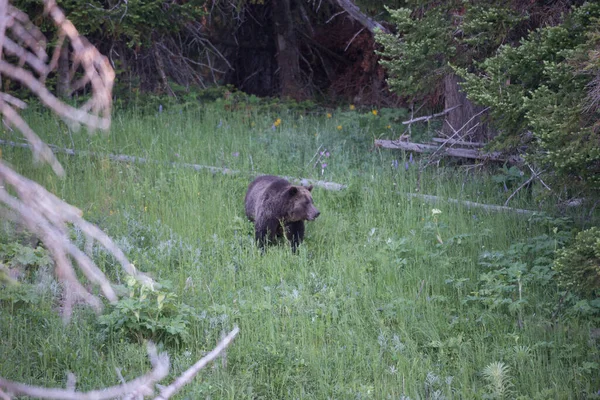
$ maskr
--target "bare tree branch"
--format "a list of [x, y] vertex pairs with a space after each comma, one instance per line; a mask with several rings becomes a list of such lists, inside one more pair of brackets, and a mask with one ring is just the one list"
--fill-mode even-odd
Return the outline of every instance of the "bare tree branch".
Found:
[[[78, 125], [83, 124], [92, 129], [108, 129], [110, 125], [111, 93], [115, 74], [107, 60], [84, 38], [80, 36], [73, 25], [56, 5], [55, 0], [44, 0], [45, 11], [57, 28], [60, 43], [67, 39], [72, 48], [73, 71], [81, 71], [77, 83], [82, 87], [90, 85], [91, 98], [80, 107], [76, 108], [62, 102], [47, 89], [44, 83], [47, 76], [57, 65], [58, 53], [62, 46], [56, 47], [49, 63], [46, 48], [48, 42], [40, 30], [30, 22], [26, 14], [9, 4], [7, 0], [0, 0], [0, 74], [19, 82], [40, 98], [44, 104], [66, 121]], [[68, 321], [74, 304], [84, 302], [98, 311], [102, 308], [102, 301], [80, 283], [73, 268], [75, 264], [90, 282], [99, 286], [103, 295], [113, 303], [117, 297], [110, 283], [104, 274], [85, 253], [72, 244], [69, 238], [68, 226], [73, 225], [82, 230], [87, 237], [98, 241], [117, 259], [127, 273], [146, 283], [152, 283], [151, 279], [140, 273], [131, 265], [121, 250], [98, 228], [83, 219], [81, 211], [59, 199], [36, 183], [18, 174], [5, 164], [0, 162], [0, 178], [4, 185], [0, 189], [0, 203], [12, 211], [31, 232], [39, 237], [49, 250], [55, 262], [55, 273], [63, 286], [63, 317]], [[5, 93], [0, 93], [0, 111], [6, 125], [18, 129], [29, 143], [35, 159], [47, 162], [57, 175], [64, 175], [64, 171], [50, 147], [46, 145], [21, 117], [14, 107], [25, 108], [25, 103]], [[3, 57], [5, 53], [19, 58], [18, 65], [13, 65]], [[31, 70], [23, 69], [25, 62]]]
[[168, 399], [180, 390], [185, 385], [191, 381], [199, 371], [216, 358], [227, 348], [239, 332], [239, 328], [235, 327], [215, 348], [182, 374], [170, 385], [160, 391], [160, 395], [155, 398], [155, 400], [164, 400]]
[[[0, 400], [12, 400], [11, 395], [24, 395], [37, 398], [48, 399], [73, 400], [101, 400], [118, 398], [129, 399], [137, 399], [153, 395], [156, 384], [168, 375], [170, 364], [168, 355], [164, 353], [157, 355], [155, 346], [151, 341], [148, 345], [148, 353], [153, 369], [148, 373], [129, 382], [125, 382], [120, 385], [87, 392], [75, 392], [75, 376], [69, 372], [67, 383], [67, 389], [57, 389], [32, 386], [7, 380], [0, 377]], [[232, 342], [240, 331], [236, 326], [231, 332], [218, 343], [216, 347], [178, 377], [168, 386], [162, 388], [159, 395], [154, 400], [167, 400], [175, 394], [185, 385], [191, 382], [196, 375], [212, 361], [216, 359]], [[8, 394], [1, 389], [7, 390]]]
[[148, 396], [154, 394], [154, 385], [168, 375], [169, 369], [169, 359], [166, 353], [157, 354], [155, 345], [149, 342], [148, 347], [148, 352], [153, 368], [150, 372], [129, 382], [120, 385], [87, 392], [78, 392], [68, 389], [57, 389], [32, 386], [0, 378], [0, 387], [4, 388], [10, 393], [14, 395], [24, 395], [42, 399], [73, 400], [97, 400], [112, 399], [124, 396], [133, 393], [143, 396]]
[[[110, 125], [111, 95], [114, 73], [107, 59], [84, 39], [56, 5], [55, 0], [44, 0], [45, 10], [59, 30], [59, 45], [54, 51], [61, 51], [63, 41], [66, 37], [73, 49], [74, 72], [80, 67], [84, 76], [77, 81], [77, 87], [91, 86], [91, 98], [78, 109], [59, 101], [45, 86], [45, 80], [49, 72], [56, 68], [58, 57], [54, 52], [49, 64], [45, 49], [47, 42], [42, 32], [30, 22], [26, 14], [8, 4], [8, 0], [0, 0], [0, 72], [30, 89], [48, 107], [65, 120], [77, 124], [83, 124], [93, 129], [108, 129]], [[109, 281], [89, 256], [70, 241], [69, 226], [79, 227], [87, 239], [86, 249], [96, 240], [101, 244], [119, 261], [126, 272], [147, 284], [154, 283], [151, 279], [137, 271], [107, 235], [94, 225], [84, 220], [80, 210], [64, 202], [38, 184], [22, 176], [0, 161], [0, 213], [17, 220], [39, 237], [52, 255], [56, 275], [63, 286], [63, 318], [68, 321], [75, 303], [84, 302], [99, 311], [102, 307], [102, 301], [80, 282], [74, 270], [74, 263], [90, 282], [98, 285], [103, 295], [110, 301], [117, 301], [117, 296]], [[157, 383], [168, 375], [170, 361], [165, 353], [157, 355], [155, 346], [149, 343], [148, 354], [153, 367], [147, 374], [120, 385], [88, 392], [76, 392], [76, 376], [69, 372], [65, 389], [36, 387], [0, 378], [0, 399], [8, 400], [21, 395], [38, 398], [74, 400], [97, 400], [118, 398], [137, 399], [154, 394]], [[8, 126], [12, 125], [21, 131], [35, 157], [49, 163], [59, 176], [65, 172], [51, 150], [24, 121], [13, 107], [24, 108], [24, 103], [5, 93], [0, 93], [0, 112]], [[161, 390], [160, 399], [168, 399], [193, 379], [198, 372], [223, 352], [239, 332], [237, 326], [215, 348], [171, 384]], [[19, 58], [17, 67], [2, 59], [5, 53]], [[26, 62], [39, 76], [22, 68]]]
[[444, 110], [442, 112], [427, 116], [423, 116], [415, 118], [411, 118], [410, 120], [404, 121], [401, 123], [404, 125], [409, 125], [416, 122], [423, 121], [427, 121], [431, 119], [446, 115], [447, 114], [453, 110], [463, 105], [459, 104]]
[[366, 28], [373, 34], [378, 31], [382, 33], [388, 33], [388, 30], [380, 24], [360, 11], [359, 7], [355, 5], [352, 0], [337, 0], [335, 1], [341, 9], [347, 12], [350, 17], [358, 22]]

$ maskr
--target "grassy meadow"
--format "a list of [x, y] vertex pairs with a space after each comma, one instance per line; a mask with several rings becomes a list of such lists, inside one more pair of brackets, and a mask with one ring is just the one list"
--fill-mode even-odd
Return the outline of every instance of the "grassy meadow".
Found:
[[[45, 185], [52, 192], [81, 209], [87, 219], [99, 225], [119, 244], [134, 265], [164, 284], [165, 299], [158, 299], [148, 290], [130, 285], [117, 263], [100, 248], [93, 248], [96, 262], [114, 282], [133, 289], [121, 307], [107, 306], [102, 320], [85, 308], [78, 309], [71, 323], [65, 327], [55, 311], [57, 286], [41, 266], [28, 266], [35, 295], [0, 299], [0, 377], [39, 385], [64, 387], [68, 370], [77, 374], [79, 390], [89, 390], [120, 383], [116, 367], [127, 381], [142, 374], [150, 368], [143, 340], [152, 336], [171, 357], [171, 374], [165, 385], [214, 347], [223, 333], [239, 325], [240, 333], [223, 358], [206, 369], [176, 397], [183, 399], [475, 399], [479, 398], [566, 399], [594, 398], [600, 391], [599, 340], [590, 335], [598, 323], [566, 300], [552, 279], [552, 254], [570, 235], [571, 225], [563, 219], [540, 215], [490, 212], [449, 203], [432, 204], [403, 194], [413, 192], [501, 205], [510, 194], [485, 171], [463, 166], [430, 165], [418, 174], [418, 156], [372, 147], [373, 139], [383, 134], [345, 113], [299, 115], [289, 112], [266, 114], [247, 109], [230, 111], [217, 104], [196, 110], [116, 111], [110, 134], [71, 133], [63, 123], [48, 115], [31, 113], [27, 120], [48, 144], [101, 154], [125, 154], [160, 161], [142, 164], [110, 161], [106, 156], [58, 156], [68, 175], [57, 179], [47, 166], [33, 166], [29, 150], [2, 146], [2, 158], [22, 174]], [[263, 256], [253, 243], [253, 226], [245, 218], [243, 201], [247, 185], [257, 172], [318, 179], [349, 185], [342, 192], [314, 188], [313, 196], [322, 216], [307, 225], [306, 239], [295, 256], [286, 245], [272, 246]], [[238, 170], [238, 174], [224, 174], [179, 167], [170, 163], [194, 163]], [[521, 191], [509, 204], [514, 207], [539, 210], [528, 191]], [[83, 247], [83, 237], [74, 230], [73, 240]], [[18, 140], [18, 136], [4, 132], [5, 139]]]

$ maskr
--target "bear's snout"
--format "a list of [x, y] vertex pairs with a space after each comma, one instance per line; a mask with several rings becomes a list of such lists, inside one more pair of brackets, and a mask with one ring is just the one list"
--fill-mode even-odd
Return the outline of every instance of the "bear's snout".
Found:
[[314, 207], [313, 208], [308, 214], [307, 220], [312, 221], [314, 220], [320, 215], [320, 211]]

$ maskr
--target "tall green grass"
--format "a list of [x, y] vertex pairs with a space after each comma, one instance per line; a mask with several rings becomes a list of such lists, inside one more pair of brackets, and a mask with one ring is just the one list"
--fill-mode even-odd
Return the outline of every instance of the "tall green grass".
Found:
[[[47, 167], [32, 167], [30, 154], [24, 149], [3, 147], [3, 159], [62, 198], [83, 210], [85, 217], [101, 226], [117, 241], [136, 266], [160, 280], [170, 280], [177, 295], [199, 313], [186, 343], [163, 348], [171, 355], [173, 378], [214, 346], [222, 334], [237, 324], [241, 331], [223, 362], [217, 362], [186, 387], [180, 398], [277, 399], [524, 398], [587, 398], [600, 391], [598, 343], [590, 340], [588, 319], [550, 318], [548, 311], [561, 299], [554, 285], [525, 284], [521, 293], [529, 303], [513, 312], [467, 299], [481, 288], [478, 281], [485, 270], [478, 260], [485, 251], [506, 251], [512, 244], [545, 234], [553, 242], [555, 223], [508, 213], [493, 213], [452, 204], [429, 204], [402, 194], [415, 191], [500, 205], [507, 194], [483, 172], [455, 168], [429, 167], [421, 173], [405, 154], [372, 148], [374, 133], [356, 124], [337, 129], [336, 116], [263, 115], [250, 110], [232, 111], [209, 105], [202, 110], [144, 115], [132, 111], [116, 114], [109, 136], [70, 133], [63, 123], [46, 115], [30, 115], [31, 124], [49, 144], [102, 154], [121, 153], [161, 161], [157, 165], [113, 162], [104, 157], [59, 157], [67, 172], [65, 179], [55, 178]], [[67, 371], [76, 372], [80, 390], [119, 384], [116, 368], [129, 380], [149, 369], [144, 346], [119, 335], [103, 333], [90, 311], [81, 309], [65, 328], [49, 301], [38, 307], [0, 308], [0, 376], [39, 385], [64, 386]], [[307, 238], [295, 256], [286, 245], [272, 247], [262, 256], [253, 243], [252, 225], [244, 219], [243, 200], [252, 172], [322, 179], [349, 185], [340, 193], [316, 188], [312, 193], [322, 216], [307, 225]], [[175, 167], [168, 162], [193, 163], [231, 168], [242, 173], [226, 175]], [[95, 259], [115, 281], [122, 282], [123, 274], [99, 249]], [[514, 198], [514, 207], [536, 208], [525, 191]], [[330, 152], [326, 168], [315, 164], [315, 154], [324, 149]], [[278, 117], [282, 125], [272, 127]]]

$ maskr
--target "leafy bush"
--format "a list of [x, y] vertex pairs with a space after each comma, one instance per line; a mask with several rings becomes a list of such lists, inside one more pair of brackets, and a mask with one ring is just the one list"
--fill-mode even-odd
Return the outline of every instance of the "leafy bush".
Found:
[[56, 294], [58, 286], [51, 276], [51, 267], [54, 263], [47, 250], [41, 246], [33, 247], [14, 241], [15, 242], [0, 243], [0, 306], [6, 306], [9, 310], [13, 311], [27, 305], [39, 305], [44, 303], [49, 292]]
[[[547, 297], [556, 297], [558, 290], [553, 292], [548, 290], [549, 285], [556, 287], [555, 276], [556, 272], [552, 268], [555, 250], [567, 240], [567, 234], [558, 230], [553, 237], [546, 235], [537, 236], [526, 241], [515, 243], [507, 251], [484, 251], [479, 258], [479, 264], [486, 270], [480, 274], [478, 288], [470, 295], [466, 296], [465, 302], [472, 302], [479, 303], [490, 309], [494, 309], [505, 312], [510, 315], [519, 314], [527, 310], [545, 311], [549, 315], [552, 311], [557, 299]], [[535, 298], [535, 303], [530, 302]]]
[[176, 294], [172, 292], [168, 282], [163, 282], [160, 287], [153, 287], [141, 283], [132, 277], [128, 277], [126, 285], [129, 290], [129, 297], [122, 298], [112, 306], [109, 314], [100, 316], [99, 323], [105, 327], [105, 333], [117, 333], [122, 334], [139, 342], [150, 339], [156, 342], [162, 342], [166, 344], [180, 344], [186, 342], [190, 335], [189, 328], [197, 313], [193, 308], [179, 301]]
[[45, 248], [38, 246], [35, 248], [21, 244], [17, 242], [12, 242], [8, 243], [0, 243], [0, 263], [4, 264], [11, 268], [19, 269], [22, 274], [40, 267], [47, 267], [52, 266], [53, 262], [48, 252]]
[[600, 228], [594, 227], [578, 233], [573, 243], [557, 251], [557, 257], [554, 263], [554, 270], [558, 273], [558, 278], [562, 285], [569, 289], [585, 296], [589, 296], [595, 293], [600, 295]]

